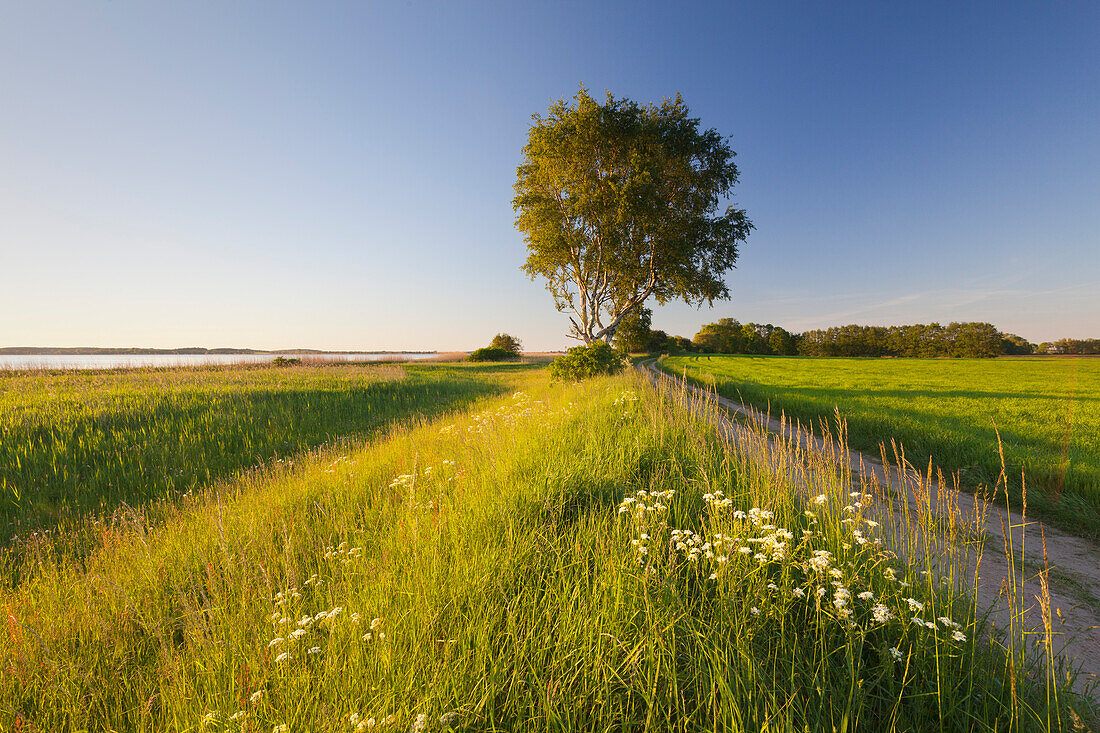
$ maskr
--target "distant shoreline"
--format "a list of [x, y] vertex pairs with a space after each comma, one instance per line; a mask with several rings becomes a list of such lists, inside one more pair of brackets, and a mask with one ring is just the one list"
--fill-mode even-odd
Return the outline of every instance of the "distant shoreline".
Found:
[[268, 350], [233, 348], [217, 348], [189, 347], [166, 349], [130, 347], [122, 348], [90, 347], [0, 347], [0, 355], [23, 356], [83, 356], [106, 355], [112, 356], [173, 355], [321, 355], [329, 354], [338, 355], [367, 354], [436, 354], [437, 350], [351, 350], [293, 349]]

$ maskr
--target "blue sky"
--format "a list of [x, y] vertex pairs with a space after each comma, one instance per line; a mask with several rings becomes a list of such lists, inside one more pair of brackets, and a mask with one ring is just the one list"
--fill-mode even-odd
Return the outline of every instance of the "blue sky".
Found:
[[0, 7], [0, 345], [221, 346], [469, 350], [506, 330], [534, 350], [568, 347], [567, 324], [542, 285], [522, 275], [525, 245], [513, 225], [512, 186], [531, 115], [584, 85], [645, 102], [680, 93], [703, 124], [731, 137], [742, 176], [735, 198], [757, 225], [728, 281], [733, 298], [699, 310], [682, 304], [655, 308], [654, 327], [689, 336], [718, 317], [772, 323], [796, 330], [839, 324], [985, 320], [1034, 340], [1100, 336], [1100, 7], [1091, 3], [719, 3], [146, 3], [28, 3]]

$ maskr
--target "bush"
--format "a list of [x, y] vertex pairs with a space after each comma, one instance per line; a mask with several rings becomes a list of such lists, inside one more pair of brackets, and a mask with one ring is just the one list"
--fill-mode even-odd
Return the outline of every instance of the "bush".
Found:
[[467, 359], [474, 362], [497, 361], [501, 361], [510, 360], [518, 358], [517, 354], [506, 349], [489, 347], [484, 347], [471, 352]]
[[586, 378], [601, 375], [615, 374], [622, 370], [625, 362], [624, 358], [603, 341], [597, 341], [588, 346], [580, 346], [569, 349], [566, 354], [558, 358], [551, 364], [550, 373], [553, 379], [577, 381]]

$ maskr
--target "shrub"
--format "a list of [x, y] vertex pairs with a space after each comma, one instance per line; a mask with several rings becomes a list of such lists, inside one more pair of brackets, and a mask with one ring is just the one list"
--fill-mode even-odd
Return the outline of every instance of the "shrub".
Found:
[[566, 354], [558, 358], [551, 364], [550, 373], [553, 379], [577, 381], [590, 377], [617, 373], [622, 370], [625, 362], [624, 358], [603, 341], [597, 341], [588, 346], [580, 346], [569, 349]]
[[474, 362], [497, 361], [509, 360], [518, 358], [516, 353], [506, 349], [489, 347], [484, 347], [471, 352], [467, 359]]

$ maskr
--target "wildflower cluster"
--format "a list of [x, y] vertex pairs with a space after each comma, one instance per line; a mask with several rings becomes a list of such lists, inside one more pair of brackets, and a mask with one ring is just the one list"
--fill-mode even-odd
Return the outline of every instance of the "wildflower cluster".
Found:
[[629, 406], [638, 402], [639, 398], [635, 392], [631, 390], [625, 390], [614, 400], [613, 405], [618, 407]]
[[394, 726], [397, 720], [395, 715], [391, 714], [383, 718], [378, 719], [369, 716], [365, 717], [356, 711], [348, 716], [348, 720], [351, 731], [358, 733], [377, 728], [386, 728]]
[[[513, 428], [523, 420], [537, 417], [546, 418], [571, 415], [576, 405], [572, 402], [557, 410], [550, 410], [542, 400], [532, 400], [527, 393], [520, 391], [513, 394], [511, 403], [492, 409], [472, 414], [469, 418], [469, 424], [466, 428], [466, 432], [471, 435], [488, 433], [500, 427]], [[451, 424], [440, 429], [440, 435], [447, 436], [455, 435], [459, 429], [459, 425]]]
[[619, 517], [629, 518], [637, 535], [634, 545], [636, 557], [643, 562], [648, 553], [647, 547], [649, 539], [647, 531], [659, 532], [667, 528], [668, 505], [676, 493], [674, 489], [659, 491], [638, 490], [633, 496], [626, 497], [618, 506]]
[[337, 470], [342, 467], [348, 469], [356, 464], [356, 461], [351, 459], [347, 456], [339, 456], [322, 471], [325, 473], [336, 473]]
[[671, 490], [655, 491], [639, 490], [632, 496], [627, 497], [619, 504], [618, 511], [620, 515], [629, 513], [638, 518], [644, 517], [647, 512], [660, 515], [667, 512], [668, 507], [665, 502], [670, 501], [676, 492]]
[[[902, 639], [917, 644], [924, 629], [960, 643], [968, 640], [960, 625], [946, 615], [929, 621], [921, 616], [933, 603], [902, 595], [908, 585], [889, 564], [894, 556], [882, 547], [881, 537], [877, 536], [878, 523], [861, 516], [873, 497], [856, 491], [850, 495], [852, 502], [836, 512], [829, 511], [829, 497], [823, 494], [809, 500], [818, 511], [804, 511], [805, 525], [793, 528], [778, 526], [773, 512], [765, 508], [733, 509], [733, 501], [720, 491], [705, 494], [710, 532], [668, 527], [664, 519], [672, 493], [641, 491], [624, 499], [617, 508], [620, 518], [631, 518], [638, 533], [631, 541], [634, 557], [651, 572], [688, 573], [718, 584], [719, 589], [728, 599], [745, 604], [753, 616], [763, 615], [767, 608], [785, 611], [809, 603], [822, 624], [837, 624], [845, 631], [863, 633], [883, 628], [900, 641], [886, 652], [892, 661], [903, 659]], [[668, 553], [654, 551], [667, 543]], [[829, 532], [816, 528], [829, 523]]]
[[337, 547], [326, 547], [324, 553], [324, 558], [330, 560], [334, 560], [344, 565], [352, 564], [362, 558], [364, 548], [360, 547], [348, 547], [347, 542], [341, 542]]
[[[254, 711], [242, 708], [232, 714], [224, 717], [220, 711], [208, 711], [203, 718], [201, 728], [206, 729], [215, 727], [228, 728], [235, 727], [242, 731], [249, 728], [248, 721]], [[254, 709], [261, 705], [264, 695], [264, 689], [258, 689], [250, 695], [248, 705]], [[276, 726], [274, 733], [279, 733], [280, 726]], [[286, 733], [286, 726], [282, 726], [282, 733]]]
[[[382, 618], [376, 617], [371, 620], [369, 626], [369, 630], [361, 636], [361, 640], [365, 642], [375, 641], [385, 641], [386, 634], [380, 630], [384, 622]], [[356, 625], [360, 624], [358, 614], [355, 613], [353, 621]]]
[[[359, 613], [345, 614], [344, 606], [337, 606], [298, 617], [302, 595], [296, 587], [277, 593], [272, 600], [275, 607], [269, 619], [274, 628], [274, 633], [267, 646], [277, 665], [288, 664], [299, 658], [307, 658], [323, 654], [321, 643], [333, 633], [358, 628], [362, 620]], [[363, 548], [349, 548], [343, 543], [335, 548], [327, 548], [326, 557], [338, 558], [343, 562], [355, 561], [360, 555]], [[385, 639], [385, 633], [380, 631], [384, 619], [374, 617], [369, 624], [369, 631], [361, 636], [361, 642], [381, 641]], [[305, 583], [319, 586], [324, 582], [314, 575]]]
[[712, 493], [703, 494], [703, 499], [712, 510], [719, 510], [729, 508], [733, 503], [732, 499], [725, 497], [724, 492], [718, 490]]
[[[429, 485], [434, 481], [445, 483], [451, 483], [460, 478], [463, 472], [455, 468], [455, 460], [443, 460], [439, 466], [429, 465], [414, 473], [397, 475], [390, 483], [389, 488], [401, 491], [406, 491], [410, 496], [414, 494], [418, 486]], [[428, 499], [427, 501], [410, 503], [413, 509], [434, 510], [437, 505], [435, 499]]]

